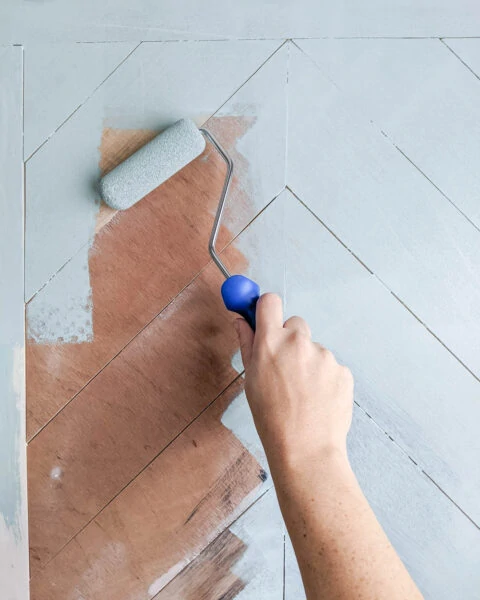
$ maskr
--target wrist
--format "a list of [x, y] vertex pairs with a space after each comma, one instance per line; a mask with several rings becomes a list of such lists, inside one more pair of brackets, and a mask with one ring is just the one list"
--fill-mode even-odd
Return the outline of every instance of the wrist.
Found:
[[333, 471], [337, 473], [350, 473], [351, 469], [347, 454], [346, 445], [326, 444], [307, 450], [298, 446], [283, 449], [275, 453], [275, 459], [271, 461], [268, 455], [271, 470], [274, 478], [302, 479], [311, 477], [313, 473], [322, 476], [326, 476]]

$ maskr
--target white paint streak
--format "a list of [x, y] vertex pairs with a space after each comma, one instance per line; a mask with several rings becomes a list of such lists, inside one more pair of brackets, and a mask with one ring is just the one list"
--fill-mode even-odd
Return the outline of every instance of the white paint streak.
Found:
[[237, 350], [233, 355], [231, 361], [231, 365], [234, 370], [238, 373], [240, 374], [243, 370], [244, 368], [240, 350]]
[[148, 589], [148, 597], [153, 598], [157, 594], [177, 575], [189, 564], [190, 560], [185, 559], [180, 561], [171, 567], [167, 572], [163, 574], [150, 585]]
[[63, 471], [61, 467], [57, 466], [56, 466], [51, 469], [50, 475], [51, 479], [55, 481], [59, 481], [62, 477], [63, 475]]

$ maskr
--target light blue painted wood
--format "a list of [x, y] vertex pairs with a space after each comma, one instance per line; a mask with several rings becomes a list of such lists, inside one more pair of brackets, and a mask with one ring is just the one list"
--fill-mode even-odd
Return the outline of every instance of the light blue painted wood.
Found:
[[[472, 370], [480, 376], [480, 235], [478, 230], [413, 166], [379, 130], [378, 125], [369, 121], [344, 92], [324, 75], [304, 53], [292, 48], [289, 82], [289, 115], [288, 182], [292, 189], [393, 292]], [[457, 61], [473, 82], [474, 77]], [[418, 122], [419, 136], [423, 129]]]
[[284, 525], [274, 490], [270, 489], [229, 528], [231, 533], [237, 536], [246, 546], [245, 552], [239, 561], [233, 566], [232, 571], [245, 585], [244, 589], [235, 596], [236, 600], [248, 600], [260, 598], [267, 600], [279, 600], [283, 595]]
[[447, 196], [471, 220], [480, 228], [480, 179], [477, 159], [480, 154], [480, 81], [468, 71], [446, 46], [437, 39], [411, 40], [371, 40], [300, 40], [299, 44], [314, 60], [322, 73], [332, 81], [367, 118], [373, 120], [374, 126], [383, 131]]
[[[476, 566], [480, 558], [480, 531], [431, 480], [436, 482], [472, 518], [480, 523], [479, 502], [480, 478], [477, 458], [480, 452], [476, 424], [480, 416], [480, 384], [452, 356], [326, 228], [286, 190], [234, 243], [249, 259], [248, 275], [256, 278], [265, 291], [270, 277], [269, 268], [278, 259], [284, 270], [284, 290], [288, 316], [299, 313], [309, 322], [315, 339], [333, 350], [339, 360], [352, 368], [356, 382], [356, 400], [362, 409], [356, 408], [353, 428], [349, 440], [352, 463], [366, 495], [395, 546], [427, 597], [449, 599], [457, 589], [459, 597], [473, 600], [480, 583]], [[229, 407], [222, 420], [263, 465], [262, 452], [245, 401], [239, 398]], [[255, 266], [260, 259], [264, 269]]]
[[22, 104], [23, 52], [20, 47], [0, 48], [0, 279], [2, 283], [2, 292], [0, 296], [0, 524], [0, 568], [1, 596], [7, 600], [24, 600], [28, 598], [28, 548], [25, 428], [24, 310], [23, 301], [23, 227], [24, 223], [23, 200], [22, 125]]
[[199, 4], [196, 0], [164, 0], [160, 3], [150, 0], [139, 0], [134, 6], [127, 0], [72, 0], [66, 3], [61, 0], [31, 0], [23, 2], [16, 0], [3, 0], [0, 30], [0, 42], [26, 42], [34, 40], [69, 41], [194, 39], [237, 38], [351, 36], [478, 36], [480, 20], [476, 4], [470, 0], [407, 0], [384, 4], [369, 0], [359, 3], [352, 0], [340, 0], [336, 2], [319, 2], [315, 0], [279, 0], [275, 3], [245, 0], [241, 2], [213, 0]]
[[102, 82], [128, 55], [135, 47], [136, 43], [88, 44], [65, 43], [61, 44], [44, 43], [46, 44], [29, 44], [25, 51], [25, 106], [24, 129], [24, 155], [27, 159], [94, 91]]
[[[240, 135], [236, 149], [244, 159], [237, 162], [236, 176], [241, 185], [237, 190], [251, 200], [247, 203], [232, 192], [226, 212], [227, 225], [236, 233], [284, 186], [286, 122], [286, 85], [287, 47], [281, 48], [261, 70], [242, 85], [279, 46], [277, 42], [235, 42], [227, 44], [211, 43], [179, 44], [143, 44], [50, 140], [27, 163], [27, 226], [26, 271], [27, 297], [45, 285], [28, 305], [29, 335], [38, 342], [51, 343], [57, 341], [87, 341], [92, 337], [91, 296], [88, 272], [88, 243], [94, 231], [98, 197], [93, 183], [98, 179], [98, 150], [103, 126], [161, 129], [181, 117], [193, 117], [199, 125], [214, 113], [206, 125], [222, 142], [237, 127], [246, 131]], [[234, 120], [231, 125], [221, 125], [225, 117]], [[217, 81], [218, 73], [222, 73], [221, 82]]]

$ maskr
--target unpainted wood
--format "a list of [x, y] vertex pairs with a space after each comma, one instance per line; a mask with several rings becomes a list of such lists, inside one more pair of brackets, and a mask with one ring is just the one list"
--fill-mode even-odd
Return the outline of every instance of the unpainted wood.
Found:
[[[221, 424], [221, 415], [230, 403], [242, 391], [242, 383], [239, 379], [210, 407], [176, 439], [118, 496], [41, 571], [34, 576], [31, 583], [33, 597], [37, 600], [60, 600], [75, 594], [92, 600], [125, 597], [135, 595], [150, 598], [156, 594], [204, 549], [271, 484], [264, 481], [263, 469], [229, 430]], [[182, 407], [179, 401], [177, 411]]]

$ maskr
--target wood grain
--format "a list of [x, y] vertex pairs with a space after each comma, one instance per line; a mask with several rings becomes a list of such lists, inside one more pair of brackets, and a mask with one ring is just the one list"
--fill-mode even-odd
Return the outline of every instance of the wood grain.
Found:
[[[105, 225], [98, 230], [90, 254], [89, 263], [93, 310], [93, 340], [87, 343], [75, 344], [40, 344], [30, 339], [27, 348], [27, 434], [30, 439], [64, 405], [148, 323], [175, 297], [209, 261], [208, 240], [225, 173], [225, 166], [218, 154], [208, 145], [204, 154], [127, 211], [113, 214], [105, 210], [100, 212], [99, 223]], [[102, 168], [108, 170], [133, 152], [154, 134], [147, 131], [117, 131], [106, 129], [102, 143]], [[220, 248], [232, 235], [223, 227], [219, 236]], [[237, 194], [236, 199], [241, 210], [241, 200], [248, 202], [246, 195]], [[239, 123], [233, 133], [238, 134]]]
[[[32, 578], [32, 600], [63, 600], [70, 597], [83, 597], [91, 600], [133, 597], [152, 598], [185, 566], [213, 541], [271, 482], [264, 482], [263, 469], [229, 430], [221, 424], [221, 416], [229, 404], [242, 390], [242, 380], [237, 380], [227, 391], [174, 441], [116, 498], [39, 573]], [[104, 470], [104, 478], [109, 470]]]

